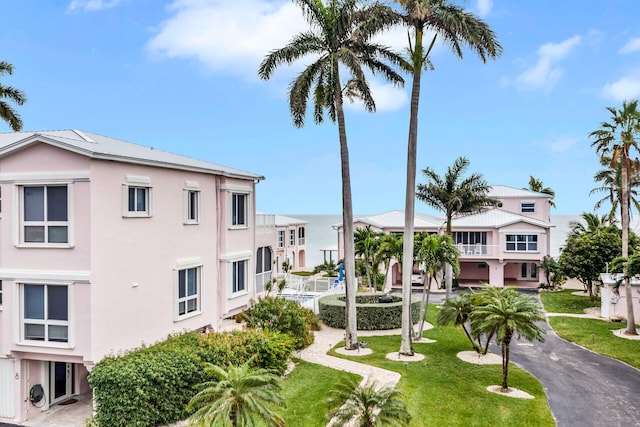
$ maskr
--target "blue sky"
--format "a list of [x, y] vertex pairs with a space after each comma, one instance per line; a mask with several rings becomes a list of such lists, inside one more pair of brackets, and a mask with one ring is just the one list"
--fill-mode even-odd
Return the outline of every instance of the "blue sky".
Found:
[[[24, 121], [24, 130], [80, 129], [265, 175], [257, 190], [258, 210], [273, 213], [336, 214], [341, 212], [340, 157], [336, 126], [330, 122], [316, 126], [310, 117], [303, 129], [294, 128], [288, 111], [287, 86], [305, 64], [279, 68], [269, 82], [258, 80], [256, 70], [267, 51], [284, 46], [292, 36], [307, 28], [298, 8], [289, 0], [26, 0], [1, 3], [0, 58], [15, 65], [14, 75], [2, 77], [2, 83], [23, 89], [29, 102], [18, 109]], [[635, 0], [590, 1], [578, 0], [471, 0], [459, 3], [481, 17], [494, 29], [505, 51], [501, 57], [484, 65], [473, 52], [465, 51], [461, 61], [444, 46], [437, 46], [431, 57], [435, 70], [423, 74], [417, 168], [433, 167], [441, 173], [461, 154], [471, 159], [470, 172], [481, 172], [489, 183], [525, 188], [531, 174], [556, 191], [556, 207], [551, 214], [577, 214], [592, 210], [597, 197], [589, 195], [599, 165], [587, 135], [610, 117], [605, 106], [621, 108], [623, 100], [640, 98], [640, 3]], [[404, 208], [409, 89], [393, 88], [379, 80], [370, 81], [379, 111], [367, 114], [356, 104], [348, 107], [346, 115], [351, 162], [354, 213], [366, 214]], [[406, 30], [399, 29], [380, 38], [400, 51], [406, 43]], [[431, 212], [422, 202], [416, 202], [417, 212]], [[1, 121], [0, 132], [10, 128]], [[420, 171], [416, 181], [424, 182]]]

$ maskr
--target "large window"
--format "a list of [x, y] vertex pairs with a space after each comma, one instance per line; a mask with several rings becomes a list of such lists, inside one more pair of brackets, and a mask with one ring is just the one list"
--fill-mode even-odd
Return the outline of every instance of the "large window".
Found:
[[59, 342], [67, 343], [69, 339], [69, 296], [68, 285], [23, 284], [22, 289], [22, 338], [26, 341]]
[[256, 262], [256, 293], [262, 293], [265, 287], [264, 285], [270, 281], [272, 276], [272, 251], [270, 247], [261, 247], [257, 249]]
[[304, 245], [305, 243], [305, 227], [299, 227], [298, 230], [298, 245]]
[[232, 226], [247, 226], [247, 194], [238, 194], [234, 193], [232, 196]]
[[42, 185], [38, 186], [22, 186], [21, 225], [21, 243], [69, 244], [69, 201], [67, 185]]
[[278, 247], [281, 248], [285, 247], [285, 230], [279, 230], [278, 233]]
[[177, 314], [178, 318], [190, 315], [191, 314], [200, 312], [201, 290], [201, 267], [194, 267], [178, 270], [177, 309]]
[[506, 251], [538, 251], [538, 235], [532, 234], [506, 234]]
[[247, 288], [247, 268], [248, 260], [240, 260], [232, 263], [232, 293], [246, 292]]
[[296, 233], [295, 229], [291, 229], [290, 231], [289, 229], [289, 245], [291, 246], [295, 246], [295, 241]]

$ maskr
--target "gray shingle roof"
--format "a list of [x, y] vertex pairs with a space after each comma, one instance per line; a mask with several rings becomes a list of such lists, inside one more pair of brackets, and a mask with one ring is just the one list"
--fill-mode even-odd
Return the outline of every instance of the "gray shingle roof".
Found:
[[46, 143], [95, 159], [113, 160], [128, 163], [141, 164], [165, 168], [185, 170], [231, 177], [258, 180], [265, 180], [264, 176], [204, 161], [199, 160], [136, 144], [88, 132], [73, 130], [54, 130], [52, 131], [18, 132], [0, 133], [0, 157], [7, 155], [13, 151], [38, 142]]

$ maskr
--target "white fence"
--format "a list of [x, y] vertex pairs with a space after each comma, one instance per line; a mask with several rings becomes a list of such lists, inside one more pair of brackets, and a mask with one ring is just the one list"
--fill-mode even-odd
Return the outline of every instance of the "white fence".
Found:
[[284, 279], [286, 284], [282, 292], [283, 297], [298, 300], [302, 306], [311, 309], [316, 315], [319, 311], [318, 300], [325, 295], [344, 293], [345, 291], [343, 282], [338, 282], [337, 278], [329, 277], [330, 278], [323, 277], [319, 278], [315, 277], [306, 277], [295, 275], [279, 273], [275, 275], [278, 281]]

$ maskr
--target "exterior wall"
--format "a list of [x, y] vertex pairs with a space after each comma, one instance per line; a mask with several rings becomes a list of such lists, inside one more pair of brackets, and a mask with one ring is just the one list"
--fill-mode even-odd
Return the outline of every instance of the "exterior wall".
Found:
[[[548, 222], [550, 218], [550, 204], [547, 198], [543, 197], [537, 197], [533, 197], [519, 198], [515, 197], [509, 198], [499, 198], [503, 205], [502, 205], [501, 209], [518, 214]], [[531, 213], [522, 212], [521, 205], [524, 202], [531, 203], [535, 203], [535, 212]]]
[[[618, 290], [618, 294], [615, 293], [613, 287], [618, 277], [614, 275], [606, 273], [602, 273], [600, 278], [603, 284], [601, 291], [601, 317], [609, 319], [614, 318], [620, 318], [627, 319], [626, 296], [626, 291], [624, 285], [621, 285]], [[631, 280], [633, 307], [634, 315], [636, 324], [640, 324], [640, 278], [636, 277]]]
[[[291, 265], [291, 271], [299, 271], [307, 268], [306, 261], [306, 238], [307, 229], [306, 224], [300, 223], [296, 223], [294, 224], [280, 225], [276, 226], [275, 241], [275, 259], [279, 260], [276, 265], [275, 271], [282, 272], [282, 263], [286, 261]], [[278, 232], [284, 231], [285, 235], [284, 247], [278, 247]], [[304, 228], [305, 237], [304, 240], [299, 239], [298, 235], [300, 228]], [[294, 243], [291, 244], [290, 232], [294, 232]]]

